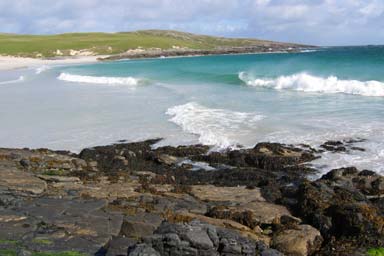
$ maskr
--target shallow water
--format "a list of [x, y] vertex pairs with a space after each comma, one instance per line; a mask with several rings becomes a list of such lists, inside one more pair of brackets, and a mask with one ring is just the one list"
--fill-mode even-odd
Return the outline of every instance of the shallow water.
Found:
[[327, 140], [340, 140], [354, 138], [367, 139], [355, 146], [366, 148], [366, 152], [355, 151], [347, 154], [325, 154], [314, 164], [325, 171], [337, 167], [353, 165], [363, 169], [371, 169], [384, 173], [384, 58], [384, 47], [322, 48], [318, 51], [293, 54], [258, 54], [117, 61], [113, 62], [62, 67], [41, 67], [25, 70], [0, 72], [0, 147], [45, 147], [78, 151], [85, 147], [112, 143], [122, 139], [134, 141], [157, 137], [166, 138], [159, 145], [170, 145], [201, 143], [211, 145], [217, 149], [242, 145], [248, 148], [261, 141], [272, 141], [297, 144], [302, 143], [318, 146]]

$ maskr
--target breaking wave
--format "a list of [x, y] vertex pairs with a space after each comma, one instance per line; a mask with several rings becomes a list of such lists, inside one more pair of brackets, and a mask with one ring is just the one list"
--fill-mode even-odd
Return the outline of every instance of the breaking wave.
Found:
[[239, 112], [222, 109], [207, 108], [195, 102], [191, 102], [186, 104], [172, 107], [167, 110], [166, 114], [172, 116], [172, 118], [168, 120], [178, 125], [186, 132], [198, 135], [199, 137], [199, 142], [206, 145], [212, 145], [221, 148], [235, 148], [237, 145], [235, 138], [242, 134], [242, 135], [246, 136], [252, 133], [252, 129], [255, 129], [256, 123], [265, 117], [256, 113], [246, 112]]
[[286, 89], [291, 90], [307, 92], [330, 93], [341, 93], [368, 96], [384, 97], [384, 83], [377, 81], [340, 80], [335, 76], [330, 76], [326, 78], [319, 77], [307, 74], [308, 73], [302, 73], [286, 76], [281, 76], [275, 79], [270, 79], [254, 78], [245, 72], [240, 72], [238, 78], [250, 86], [270, 88], [280, 90]]
[[36, 68], [35, 72], [36, 74], [40, 74], [44, 72], [49, 69], [50, 69], [50, 66], [46, 65], [43, 65], [41, 66], [37, 68]]
[[131, 77], [106, 77], [76, 75], [66, 73], [62, 73], [57, 77], [60, 81], [61, 80], [69, 82], [84, 83], [94, 84], [109, 85], [117, 85], [134, 86], [138, 86], [142, 80], [137, 78]]

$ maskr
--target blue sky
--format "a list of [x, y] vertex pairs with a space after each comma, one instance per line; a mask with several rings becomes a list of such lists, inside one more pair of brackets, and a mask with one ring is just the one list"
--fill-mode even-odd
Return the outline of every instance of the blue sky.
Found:
[[187, 0], [0, 0], [0, 32], [46, 34], [68, 32], [99, 31], [112, 32], [154, 28], [159, 29], [173, 29], [198, 33], [225, 36], [248, 37], [322, 45], [384, 44], [384, 0], [195, 0], [191, 1]]

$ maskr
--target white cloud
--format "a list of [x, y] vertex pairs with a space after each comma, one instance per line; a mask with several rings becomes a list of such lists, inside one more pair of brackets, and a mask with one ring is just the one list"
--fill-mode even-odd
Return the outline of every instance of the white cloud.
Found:
[[192, 1], [176, 0], [60, 0], [0, 0], [0, 20], [2, 25], [0, 29], [4, 32], [29, 33], [57, 33], [75, 31], [123, 31], [139, 29], [158, 28], [187, 30], [192, 32], [225, 35], [257, 37], [276, 40], [293, 41], [316, 44], [343, 44], [376, 43], [384, 42], [384, 0], [196, 0]]

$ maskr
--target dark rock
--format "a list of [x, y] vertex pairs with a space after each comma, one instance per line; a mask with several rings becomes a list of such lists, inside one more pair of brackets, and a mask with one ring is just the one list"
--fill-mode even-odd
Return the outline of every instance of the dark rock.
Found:
[[380, 194], [384, 194], [384, 177], [378, 177], [378, 178], [373, 181], [372, 181], [371, 185], [372, 189], [372, 193], [375, 194], [379, 195]]
[[121, 228], [120, 235], [134, 239], [140, 239], [146, 236], [152, 235], [155, 230], [159, 227], [163, 219], [160, 215], [152, 213], [139, 213], [132, 216], [126, 216], [124, 219], [123, 224]]
[[107, 247], [107, 254], [106, 252], [105, 256], [126, 256], [127, 254], [128, 248], [135, 245], [137, 242], [137, 241], [127, 238], [128, 237], [116, 236], [118, 237], [113, 237], [106, 247]]
[[322, 148], [328, 151], [333, 152], [346, 152], [347, 150], [348, 149], [344, 146], [343, 142], [339, 141], [328, 141], [326, 142], [320, 146]]
[[193, 221], [185, 224], [172, 224], [164, 222], [155, 233], [154, 235], [144, 239], [145, 243], [151, 246], [162, 255], [255, 255], [267, 249], [262, 242], [256, 242], [243, 237], [242, 237], [233, 231], [217, 227], [197, 221]]
[[295, 213], [305, 221], [310, 224], [319, 229], [325, 240], [323, 247], [330, 248], [336, 245], [341, 246], [346, 246], [343, 250], [338, 248], [340, 253], [344, 250], [345, 253], [353, 251], [357, 248], [366, 248], [382, 246], [384, 242], [384, 218], [379, 205], [380, 200], [370, 200], [367, 194], [381, 193], [379, 190], [375, 191], [375, 184], [380, 182], [378, 176], [366, 171], [362, 174], [355, 168], [340, 168], [342, 169], [333, 170], [324, 176], [319, 180], [312, 182], [305, 182], [300, 185], [295, 197], [297, 200], [297, 204], [291, 206]]
[[274, 249], [265, 249], [267, 250], [262, 251], [260, 255], [261, 256], [284, 256], [284, 254]]
[[27, 159], [24, 158], [20, 160], [20, 163], [22, 167], [27, 168], [30, 166], [30, 161], [31, 160]]
[[160, 256], [161, 254], [154, 249], [148, 245], [144, 244], [138, 244], [133, 246], [128, 249], [128, 256]]

